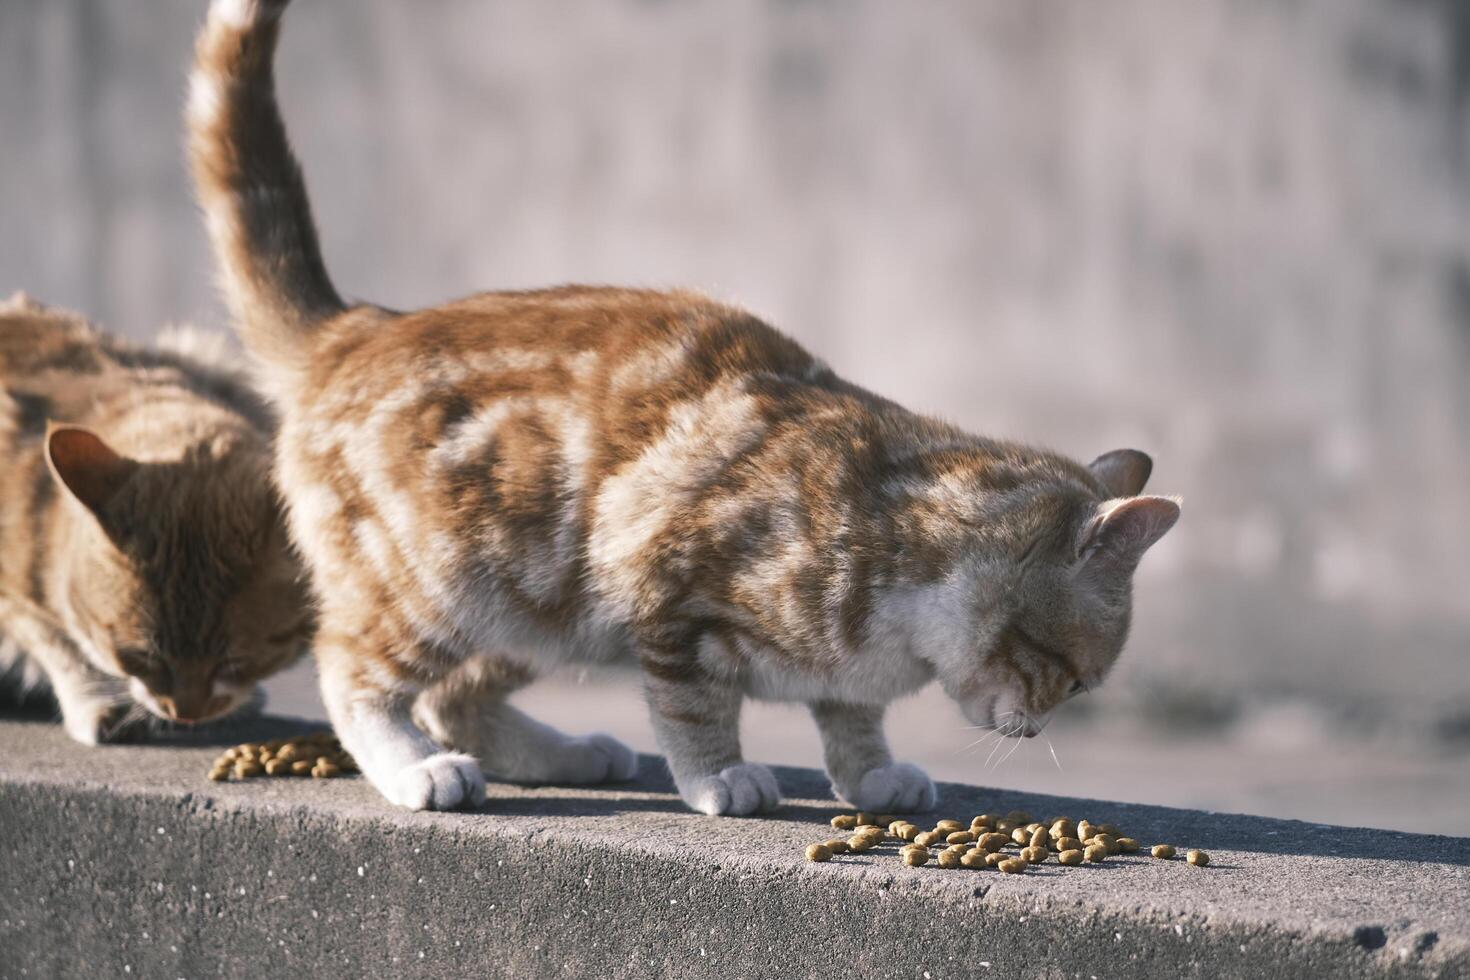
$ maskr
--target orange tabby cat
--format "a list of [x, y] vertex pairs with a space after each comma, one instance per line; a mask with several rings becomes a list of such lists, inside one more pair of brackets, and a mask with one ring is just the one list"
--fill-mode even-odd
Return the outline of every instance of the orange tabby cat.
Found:
[[881, 728], [885, 704], [936, 679], [974, 723], [1034, 736], [1060, 702], [1100, 682], [1119, 654], [1128, 627], [1132, 573], [1141, 556], [1178, 518], [1175, 500], [1139, 495], [1151, 465], [1141, 452], [1118, 450], [1084, 466], [1050, 453], [978, 437], [913, 413], [840, 379], [795, 343], [749, 314], [692, 293], [585, 287], [485, 294], [410, 314], [343, 302], [325, 274], [302, 180], [275, 104], [271, 64], [284, 0], [215, 0], [199, 44], [188, 115], [192, 164], [231, 309], [283, 417], [276, 466], [295, 538], [313, 571], [323, 623], [316, 645], [326, 703], [340, 737], [387, 799], [412, 808], [447, 808], [484, 799], [482, 768], [512, 778], [590, 780], [630, 775], [634, 756], [610, 738], [571, 739], [508, 708], [503, 697], [541, 668], [572, 661], [639, 663], [655, 728], [683, 799], [706, 814], [748, 814], [776, 805], [780, 793], [770, 769], [741, 759], [737, 718], [745, 696], [807, 702], [821, 731], [835, 792], [864, 809], [912, 811], [934, 804], [933, 784], [917, 767], [892, 760]]
[[266, 405], [240, 378], [178, 349], [141, 350], [112, 339], [75, 316], [18, 298], [0, 306], [0, 583], [0, 676], [16, 674], [23, 690], [46, 686], [57, 697], [68, 734], [87, 745], [110, 739], [152, 715], [181, 723], [217, 718], [251, 701], [260, 679], [294, 660], [306, 649], [311, 621], [301, 569], [291, 553], [269, 478], [271, 417]]

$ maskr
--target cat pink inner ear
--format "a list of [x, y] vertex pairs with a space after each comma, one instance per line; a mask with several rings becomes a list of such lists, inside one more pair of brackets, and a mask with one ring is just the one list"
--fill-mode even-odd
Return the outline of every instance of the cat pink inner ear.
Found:
[[98, 514], [138, 468], [138, 463], [116, 453], [94, 432], [82, 427], [51, 425], [46, 436], [47, 458], [53, 474], [66, 489], [91, 511]]
[[1135, 496], [1106, 501], [1099, 506], [1097, 515], [1083, 529], [1079, 550], [1087, 567], [1110, 566], [1130, 570], [1148, 549], [1172, 527], [1180, 516], [1180, 504], [1176, 498], [1153, 496]]
[[1101, 455], [1088, 466], [1091, 472], [1105, 486], [1112, 497], [1131, 497], [1141, 493], [1150, 475], [1153, 464], [1151, 458], [1141, 451], [1130, 449], [1119, 449]]

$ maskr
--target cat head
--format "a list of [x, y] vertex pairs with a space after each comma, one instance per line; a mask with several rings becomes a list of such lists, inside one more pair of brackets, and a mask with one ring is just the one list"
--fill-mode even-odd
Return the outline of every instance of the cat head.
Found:
[[189, 723], [219, 718], [244, 704], [255, 692], [257, 682], [299, 658], [309, 642], [312, 622], [303, 573], [287, 542], [281, 510], [269, 481], [269, 451], [262, 438], [244, 427], [214, 435], [171, 462], [141, 462], [116, 452], [98, 434], [81, 427], [51, 425], [46, 434], [47, 467], [71, 515], [59, 572], [67, 625], [90, 661], [102, 672], [127, 680], [133, 698], [160, 718]]
[[1132, 450], [1119, 450], [1100, 457], [1087, 468], [1089, 480], [1064, 481], [1014, 501], [1003, 522], [1010, 530], [1010, 559], [999, 563], [991, 560], [964, 568], [944, 591], [945, 620], [957, 624], [931, 656], [941, 683], [974, 725], [994, 727], [1008, 735], [1026, 738], [1040, 733], [1059, 704], [1099, 685], [1120, 655], [1130, 626], [1133, 574], [1142, 556], [1176, 523], [1181, 510], [1176, 498], [1140, 495], [1152, 467], [1148, 455]]

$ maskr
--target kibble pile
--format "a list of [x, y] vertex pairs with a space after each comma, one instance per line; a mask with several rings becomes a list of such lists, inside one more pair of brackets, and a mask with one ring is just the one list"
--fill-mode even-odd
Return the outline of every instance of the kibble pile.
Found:
[[[865, 852], [901, 843], [896, 852], [905, 865], [921, 867], [933, 860], [941, 868], [997, 869], [1007, 874], [1022, 874], [1031, 866], [1054, 860], [1064, 866], [1104, 862], [1110, 855], [1139, 853], [1143, 846], [1111, 823], [1094, 824], [1085, 819], [1076, 822], [1065, 816], [1037, 822], [1026, 812], [1013, 811], [1001, 817], [986, 813], [974, 817], [968, 825], [953, 819], [940, 820], [929, 830], [902, 818], [864, 813], [840, 814], [830, 820], [833, 828], [850, 834], [807, 846], [806, 860], [816, 862], [830, 861], [836, 855]], [[1170, 844], [1155, 844], [1148, 851], [1154, 858], [1173, 859], [1177, 850]], [[1201, 868], [1209, 864], [1209, 855], [1202, 850], [1189, 850], [1187, 863]]]
[[213, 781], [240, 780], [263, 776], [291, 776], [324, 779], [358, 772], [356, 764], [331, 732], [317, 732], [305, 736], [278, 739], [259, 743], [245, 743], [229, 748], [216, 759], [208, 776]]

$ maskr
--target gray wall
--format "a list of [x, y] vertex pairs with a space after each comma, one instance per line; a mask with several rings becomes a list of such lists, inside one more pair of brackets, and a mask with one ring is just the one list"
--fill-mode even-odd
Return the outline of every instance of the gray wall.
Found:
[[[927, 0], [923, 2], [496, 2], [313, 0], [292, 10], [282, 57], [283, 99], [314, 193], [330, 266], [345, 292], [404, 307], [481, 289], [574, 280], [693, 285], [766, 314], [858, 382], [986, 433], [1033, 439], [1082, 457], [1132, 444], [1156, 456], [1156, 489], [1185, 495], [1185, 520], [1141, 569], [1139, 624], [1116, 691], [1185, 715], [1226, 710], [1241, 697], [1300, 695], [1387, 722], [1470, 727], [1470, 384], [1470, 5], [1450, 0]], [[166, 321], [222, 322], [180, 158], [178, 117], [191, 36], [202, 1], [2, 0], [0, 21], [0, 293], [21, 287], [139, 337]]]

